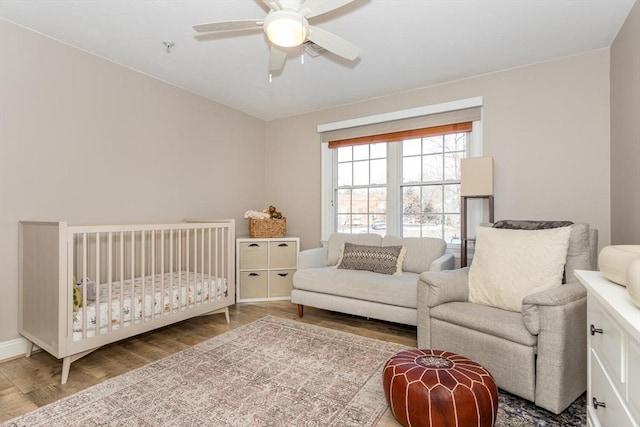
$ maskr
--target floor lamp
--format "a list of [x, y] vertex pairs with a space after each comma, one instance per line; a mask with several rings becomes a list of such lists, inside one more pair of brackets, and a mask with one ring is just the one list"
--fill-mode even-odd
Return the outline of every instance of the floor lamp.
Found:
[[474, 242], [476, 238], [469, 238], [468, 234], [468, 199], [483, 199], [488, 200], [489, 208], [489, 222], [494, 222], [494, 206], [493, 165], [493, 157], [487, 157], [479, 157], [463, 158], [461, 161], [461, 267], [467, 266], [468, 261], [467, 254], [469, 242]]

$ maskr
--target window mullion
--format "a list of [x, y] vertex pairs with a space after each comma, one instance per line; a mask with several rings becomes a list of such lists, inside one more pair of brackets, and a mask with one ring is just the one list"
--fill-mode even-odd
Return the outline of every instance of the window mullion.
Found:
[[401, 225], [402, 221], [401, 202], [402, 165], [401, 143], [397, 142], [387, 144], [387, 234], [400, 236], [402, 228]]

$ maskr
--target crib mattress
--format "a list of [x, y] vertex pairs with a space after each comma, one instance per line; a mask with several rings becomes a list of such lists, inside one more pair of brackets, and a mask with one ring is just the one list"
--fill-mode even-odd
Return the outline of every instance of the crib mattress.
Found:
[[[159, 274], [121, 281], [115, 281], [111, 283], [111, 297], [109, 305], [109, 284], [100, 284], [99, 289], [99, 301], [88, 302], [86, 306], [73, 313], [73, 342], [96, 336], [97, 312], [100, 318], [99, 325], [101, 334], [109, 333], [109, 325], [111, 330], [115, 330], [148, 321], [155, 317], [185, 310], [195, 305], [206, 303], [226, 297], [228, 292], [226, 279], [205, 274], [185, 271]], [[86, 326], [84, 321], [86, 315]]]

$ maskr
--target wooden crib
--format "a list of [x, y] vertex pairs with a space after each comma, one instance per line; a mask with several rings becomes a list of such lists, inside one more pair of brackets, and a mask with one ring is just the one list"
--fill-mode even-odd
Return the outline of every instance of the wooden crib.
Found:
[[61, 383], [66, 384], [71, 363], [104, 345], [196, 316], [221, 312], [229, 322], [228, 306], [235, 304], [234, 255], [235, 228], [233, 219], [216, 221], [153, 225], [123, 225], [71, 226], [64, 222], [43, 222], [23, 221], [19, 222], [19, 331], [28, 341], [26, 356], [30, 357], [34, 344], [63, 361]]

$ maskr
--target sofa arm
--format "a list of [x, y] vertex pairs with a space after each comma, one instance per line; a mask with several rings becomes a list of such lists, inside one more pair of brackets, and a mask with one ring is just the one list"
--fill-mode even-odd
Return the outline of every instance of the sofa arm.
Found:
[[528, 295], [523, 299], [522, 312], [524, 324], [530, 333], [534, 335], [538, 335], [540, 331], [540, 308], [545, 307], [564, 306], [587, 297], [586, 290], [582, 284], [576, 281], [567, 283], [555, 288], [546, 290]]
[[433, 261], [428, 271], [434, 272], [446, 270], [453, 270], [455, 266], [455, 259], [453, 253], [445, 253], [440, 257]]
[[324, 247], [321, 247], [304, 250], [299, 252], [298, 259], [298, 269], [316, 268], [323, 267], [327, 267], [327, 262], [328, 248]]
[[468, 275], [469, 267], [458, 269], [433, 272], [431, 271], [422, 273], [419, 277], [419, 286], [428, 286], [428, 292], [424, 293], [426, 296], [426, 301], [418, 301], [418, 304], [425, 303], [429, 308], [448, 302], [458, 301], [463, 302], [467, 301], [469, 292], [468, 283]]

